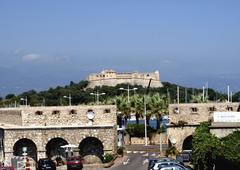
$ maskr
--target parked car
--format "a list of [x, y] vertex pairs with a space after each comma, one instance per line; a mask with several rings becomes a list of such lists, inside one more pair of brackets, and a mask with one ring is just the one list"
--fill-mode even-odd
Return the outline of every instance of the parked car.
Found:
[[148, 162], [148, 170], [153, 170], [155, 164], [159, 163], [163, 163], [172, 162], [177, 163], [183, 165], [183, 163], [170, 157], [164, 157], [160, 158], [156, 159], [157, 158], [153, 159], [149, 159]]
[[154, 168], [155, 163], [157, 163], [158, 159], [149, 159], [148, 162], [148, 166], [147, 170], [152, 170], [153, 166]]
[[174, 161], [166, 161], [164, 162], [159, 162], [155, 163], [154, 168], [153, 166], [153, 170], [162, 170], [162, 168], [167, 167], [169, 167], [169, 170], [187, 170], [189, 169], [180, 164]]
[[182, 152], [177, 155], [177, 159], [180, 160], [182, 160], [184, 162], [191, 162], [192, 160], [192, 150], [183, 150]]
[[84, 167], [83, 166], [82, 160], [80, 156], [76, 156], [72, 157], [69, 157], [67, 160], [67, 169], [70, 170], [80, 170]]
[[191, 170], [183, 166], [175, 165], [167, 165], [169, 166], [160, 167], [162, 168], [158, 169], [159, 170]]
[[39, 160], [37, 164], [37, 169], [40, 170], [56, 170], [56, 165], [55, 164], [51, 159], [43, 158], [44, 159], [39, 159]]

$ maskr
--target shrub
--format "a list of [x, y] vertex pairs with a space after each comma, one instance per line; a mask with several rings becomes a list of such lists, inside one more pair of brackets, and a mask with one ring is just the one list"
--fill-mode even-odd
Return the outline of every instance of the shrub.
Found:
[[103, 158], [103, 163], [107, 163], [112, 161], [114, 157], [113, 154], [107, 153], [106, 153]]
[[169, 156], [169, 155], [172, 156], [176, 156], [178, 153], [178, 151], [175, 146], [172, 146], [166, 150], [166, 155]]
[[[144, 137], [145, 135], [145, 125], [143, 124], [128, 124], [126, 130], [126, 131], [130, 136], [131, 137]], [[149, 136], [149, 134], [154, 132], [157, 130], [155, 130], [149, 126], [147, 126], [147, 133]]]
[[117, 152], [118, 155], [123, 155], [123, 151], [125, 149], [122, 147], [118, 147]]

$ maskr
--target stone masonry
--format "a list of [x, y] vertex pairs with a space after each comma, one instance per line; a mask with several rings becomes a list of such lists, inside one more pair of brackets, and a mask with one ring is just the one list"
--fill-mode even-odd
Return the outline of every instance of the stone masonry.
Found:
[[[168, 129], [168, 137], [169, 141], [177, 147], [177, 149], [181, 151], [183, 147], [183, 143], [186, 138], [193, 135], [194, 132], [196, 127], [200, 124], [200, 122], [208, 121], [212, 121], [213, 119], [213, 112], [217, 111], [218, 112], [232, 112], [230, 111], [239, 112], [240, 110], [240, 104], [238, 103], [185, 103], [183, 104], [170, 104], [169, 107], [169, 111], [170, 125]], [[180, 121], [188, 123], [183, 126], [178, 124], [179, 122]], [[218, 131], [221, 130], [222, 127], [218, 127]], [[214, 128], [214, 126], [211, 127]]]
[[152, 79], [151, 83], [151, 87], [161, 87], [163, 86], [161, 82], [160, 81], [160, 76], [159, 71], [155, 71], [154, 73], [141, 73], [137, 72], [127, 73], [119, 73], [113, 70], [104, 70], [100, 73], [93, 73], [89, 75], [87, 79], [89, 82], [89, 83], [88, 87], [93, 88], [96, 86], [104, 86], [102, 85], [111, 86], [115, 86], [118, 84], [127, 83], [131, 85], [142, 85], [143, 87], [147, 87], [150, 79]]
[[[81, 141], [89, 137], [95, 138], [101, 142], [103, 146], [103, 151], [105, 152], [115, 153], [117, 145], [117, 135], [116, 106], [110, 105], [87, 106], [83, 105], [81, 106], [46, 107], [27, 107], [0, 109], [0, 124], [1, 138], [3, 151], [1, 157], [5, 164], [10, 164], [10, 160], [14, 155], [14, 146], [20, 139], [29, 139], [34, 143], [37, 149], [37, 159], [47, 157], [46, 150], [46, 146], [50, 140], [60, 138], [71, 144], [78, 146], [80, 145]], [[94, 118], [89, 119], [87, 115], [88, 111], [94, 113]]]

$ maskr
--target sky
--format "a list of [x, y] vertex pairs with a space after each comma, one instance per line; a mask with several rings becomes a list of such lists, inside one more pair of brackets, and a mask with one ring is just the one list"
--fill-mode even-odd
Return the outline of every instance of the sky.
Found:
[[119, 72], [129, 72], [133, 71], [146, 72], [153, 72], [159, 69], [161, 81], [166, 81], [190, 87], [196, 87], [200, 88], [208, 82], [209, 86], [219, 91], [225, 92], [228, 84], [233, 92], [240, 91], [240, 70], [238, 66], [240, 62], [240, 0], [203, 0], [199, 1], [189, 0], [103, 0], [50, 0], [43, 0], [39, 1], [27, 0], [22, 1], [16, 0], [0, 0], [0, 97], [10, 93], [19, 93], [33, 89], [39, 91], [58, 86], [67, 85], [71, 81], [78, 82], [85, 79], [89, 73], [99, 72], [105, 69], [113, 69]]

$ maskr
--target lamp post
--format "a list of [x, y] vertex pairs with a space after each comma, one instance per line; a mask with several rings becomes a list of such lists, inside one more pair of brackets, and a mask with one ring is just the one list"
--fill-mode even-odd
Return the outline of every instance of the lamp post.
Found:
[[149, 81], [148, 85], [147, 90], [143, 97], [144, 103], [144, 116], [145, 122], [144, 120], [145, 128], [145, 146], [149, 145], [148, 144], [147, 141], [148, 143], [147, 136], [147, 116], [146, 101], [146, 96], [149, 92], [149, 89], [151, 84], [152, 78], [150, 78]]
[[69, 96], [63, 96], [63, 97], [68, 99], [69, 101], [69, 106], [71, 106], [71, 100], [72, 98], [70, 93]]
[[90, 95], [94, 95], [96, 98], [96, 102], [98, 106], [99, 103], [99, 96], [107, 94], [105, 93], [99, 93], [98, 91], [95, 93], [90, 93]]
[[25, 101], [25, 105], [27, 108], [27, 102], [28, 104], [27, 100], [27, 96], [24, 98], [20, 98], [21, 101]]
[[126, 90], [128, 93], [128, 104], [129, 102], [129, 95], [130, 91], [134, 90], [133, 91], [137, 90], [137, 88], [134, 88], [130, 89], [129, 86], [129, 84], [127, 89], [121, 88], [118, 89], [122, 90]]

